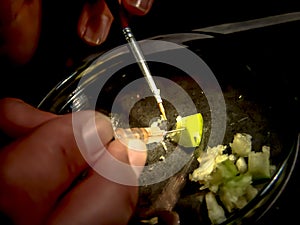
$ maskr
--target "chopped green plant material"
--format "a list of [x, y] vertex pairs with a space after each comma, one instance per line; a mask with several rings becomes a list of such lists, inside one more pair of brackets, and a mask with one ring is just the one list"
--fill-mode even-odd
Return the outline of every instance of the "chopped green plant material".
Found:
[[237, 168], [234, 164], [234, 162], [228, 159], [218, 164], [217, 165], [215, 171], [211, 174], [210, 183], [212, 185], [218, 186], [225, 182], [225, 181], [237, 176], [238, 172]]
[[205, 195], [205, 199], [207, 207], [208, 212], [208, 216], [213, 224], [219, 224], [225, 221], [226, 219], [225, 213], [222, 207], [222, 206], [219, 205], [216, 199], [214, 194], [211, 192], [210, 192]]
[[247, 163], [244, 157], [239, 157], [236, 161], [236, 166], [239, 172], [239, 173], [243, 173], [247, 172], [248, 168]]
[[248, 162], [248, 168], [249, 172], [253, 177], [253, 179], [261, 179], [270, 178], [271, 175], [270, 170], [270, 159], [269, 161], [270, 153], [270, 149], [265, 146], [262, 148], [262, 152], [251, 152], [249, 153]]
[[177, 142], [180, 145], [186, 147], [195, 147], [199, 146], [202, 138], [203, 122], [203, 118], [200, 112], [196, 114], [191, 115], [184, 117], [182, 117], [178, 116], [177, 119], [176, 126], [175, 130], [183, 130], [179, 133], [177, 133], [172, 137], [173, 141]]
[[194, 170], [192, 174], [190, 174], [190, 180], [195, 181], [199, 181], [203, 184], [204, 184], [208, 183], [211, 178], [212, 173], [216, 168], [218, 164], [228, 159], [228, 156], [225, 154], [223, 154], [224, 149], [225, 151], [226, 146], [220, 145], [217, 146], [212, 148], [208, 147], [207, 151], [202, 151], [199, 156], [197, 160], [198, 160], [200, 166], [196, 169]]
[[199, 167], [194, 170], [189, 176], [190, 180], [200, 184], [199, 189], [203, 190], [205, 189], [209, 191], [206, 195], [206, 200], [208, 215], [213, 225], [214, 224], [218, 224], [226, 220], [226, 214], [231, 213], [242, 208], [257, 195], [258, 189], [253, 185], [253, 181], [263, 179], [270, 178], [275, 166], [270, 163], [270, 146], [262, 146], [261, 151], [254, 151], [252, 148], [251, 135], [244, 133], [237, 133], [234, 137], [232, 143], [228, 143], [231, 149], [231, 153], [226, 153], [223, 151], [229, 147], [225, 145], [218, 145], [214, 147], [208, 147], [207, 151], [202, 151], [197, 159], [199, 163]]
[[242, 133], [238, 133], [234, 135], [234, 137], [233, 142], [229, 144], [232, 150], [232, 153], [237, 155], [240, 156], [246, 156], [251, 152], [252, 146], [251, 139], [253, 138], [248, 134]]
[[233, 210], [237, 208], [239, 209], [243, 207], [248, 203], [248, 199], [246, 198], [247, 194], [247, 188], [251, 185], [252, 181], [252, 179], [251, 175], [247, 174], [242, 174], [237, 176], [236, 176], [229, 180], [224, 182], [220, 187], [220, 190], [218, 194], [219, 194], [220, 198], [228, 212], [232, 212]]

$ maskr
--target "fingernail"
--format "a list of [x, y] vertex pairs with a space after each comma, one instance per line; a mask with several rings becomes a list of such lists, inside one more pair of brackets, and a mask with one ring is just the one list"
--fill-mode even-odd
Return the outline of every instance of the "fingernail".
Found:
[[108, 16], [104, 14], [103, 14], [99, 17], [90, 17], [86, 25], [86, 28], [83, 35], [83, 39], [88, 43], [92, 45], [99, 45], [105, 41], [109, 32], [112, 21], [112, 19]]
[[74, 129], [74, 131], [76, 140], [80, 151], [83, 156], [89, 165], [92, 166], [102, 155], [106, 151], [105, 146], [113, 139], [113, 132], [109, 118], [97, 112], [78, 112], [73, 114], [73, 126], [75, 123], [75, 129], [81, 126], [76, 133]]
[[148, 12], [150, 9], [152, 5], [153, 0], [128, 0], [127, 3], [133, 7], [137, 8], [139, 10], [144, 13]]

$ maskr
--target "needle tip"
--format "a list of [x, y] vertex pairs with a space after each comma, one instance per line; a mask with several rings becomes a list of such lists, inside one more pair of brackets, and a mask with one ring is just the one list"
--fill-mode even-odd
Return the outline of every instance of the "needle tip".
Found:
[[166, 115], [165, 110], [162, 103], [158, 103], [159, 108], [162, 115], [162, 119], [164, 120], [168, 120], [167, 119]]

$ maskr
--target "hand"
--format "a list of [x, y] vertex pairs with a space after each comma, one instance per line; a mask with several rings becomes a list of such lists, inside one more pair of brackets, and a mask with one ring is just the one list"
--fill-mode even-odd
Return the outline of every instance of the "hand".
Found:
[[[91, 45], [99, 45], [105, 41], [109, 32], [111, 24], [113, 20], [113, 17], [107, 5], [104, 0], [98, 0], [94, 3], [90, 4], [91, 3], [86, 3], [83, 8], [81, 14], [78, 25], [78, 32], [81, 38]], [[122, 4], [127, 11], [132, 14], [141, 16], [146, 14], [150, 9], [154, 0], [122, 0]]]
[[[129, 165], [143, 166], [146, 160], [146, 151], [141, 152], [133, 151], [118, 141], [112, 141], [113, 133], [110, 121], [103, 115], [97, 112], [95, 119], [89, 119], [96, 114], [92, 111], [84, 111], [66, 115], [56, 115], [41, 111], [17, 99], [1, 99], [0, 104], [0, 129], [14, 140], [0, 151], [0, 212], [5, 215], [16, 225], [62, 224], [64, 225], [75, 224], [127, 224], [135, 209], [138, 196], [138, 185], [123, 185], [106, 178], [97, 172], [97, 166], [104, 162], [102, 157], [97, 157], [96, 150], [108, 152], [118, 160]], [[137, 184], [139, 174], [139, 170], [129, 170], [126, 176]], [[100, 146], [93, 143], [95, 137], [100, 138]], [[145, 150], [143, 145], [133, 147]], [[91, 125], [96, 121], [96, 131]], [[89, 162], [93, 162], [95, 167], [91, 168]], [[114, 171], [114, 173], [122, 174], [122, 171]]]
[[[0, 0], [0, 56], [4, 56], [13, 62], [19, 64], [25, 64], [31, 59], [37, 47], [39, 39], [42, 23], [41, 19], [42, 13], [42, 0]], [[113, 19], [112, 15], [109, 10], [104, 0], [93, 0], [92, 3], [84, 2], [77, 26], [78, 34], [84, 41], [90, 45], [100, 45], [105, 41], [109, 32]], [[147, 14], [152, 6], [153, 0], [122, 0], [122, 3], [127, 11], [132, 14], [141, 16]]]

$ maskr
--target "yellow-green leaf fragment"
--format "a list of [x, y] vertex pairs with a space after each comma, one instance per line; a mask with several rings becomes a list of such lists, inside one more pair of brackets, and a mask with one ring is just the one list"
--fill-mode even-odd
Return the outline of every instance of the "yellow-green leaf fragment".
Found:
[[179, 117], [177, 118], [176, 129], [182, 129], [182, 131], [176, 134], [173, 139], [174, 140], [180, 145], [186, 147], [195, 147], [199, 146], [202, 138], [203, 126], [203, 118], [200, 112], [196, 114], [191, 115], [184, 117]]

